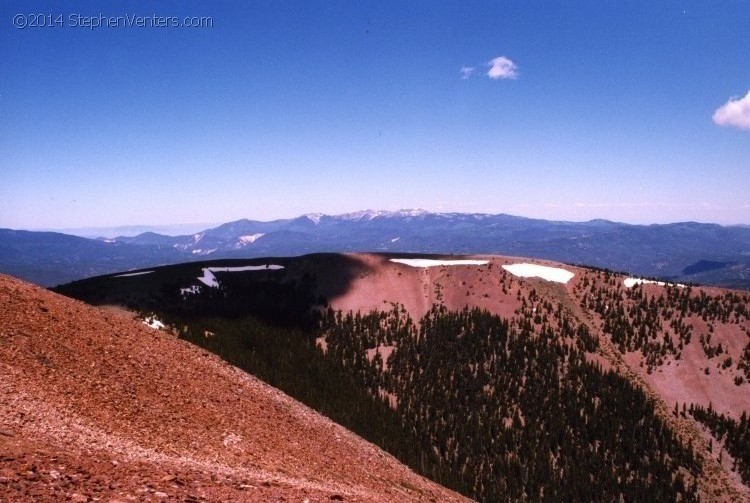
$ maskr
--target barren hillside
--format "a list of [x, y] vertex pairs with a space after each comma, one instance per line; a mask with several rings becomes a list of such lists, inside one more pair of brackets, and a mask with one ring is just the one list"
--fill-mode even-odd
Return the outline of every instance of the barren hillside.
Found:
[[115, 312], [95, 308], [5, 276], [0, 276], [0, 501], [156, 501], [161, 500], [204, 501], [462, 501], [461, 497], [414, 474], [387, 454], [273, 388], [164, 331], [155, 330]]

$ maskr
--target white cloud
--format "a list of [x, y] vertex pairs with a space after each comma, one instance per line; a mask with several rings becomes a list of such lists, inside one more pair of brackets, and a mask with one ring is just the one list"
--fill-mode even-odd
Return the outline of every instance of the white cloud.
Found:
[[504, 56], [500, 56], [491, 60], [487, 65], [490, 67], [486, 75], [493, 79], [514, 79], [518, 77], [518, 66], [511, 60]]
[[750, 90], [743, 98], [732, 98], [726, 103], [715, 111], [712, 118], [717, 125], [735, 127], [741, 129], [750, 129]]
[[461, 77], [462, 81], [467, 79], [472, 75], [474, 71], [474, 67], [470, 67], [463, 66], [460, 70]]

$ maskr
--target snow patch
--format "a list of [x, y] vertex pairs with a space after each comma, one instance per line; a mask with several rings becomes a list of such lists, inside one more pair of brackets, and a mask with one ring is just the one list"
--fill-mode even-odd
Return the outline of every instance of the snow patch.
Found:
[[423, 209], [406, 209], [404, 210], [400, 210], [392, 213], [394, 216], [411, 217], [424, 216], [430, 214], [430, 212]]
[[317, 225], [320, 224], [320, 220], [324, 215], [321, 213], [313, 213], [309, 214], [303, 215], [312, 222]]
[[265, 235], [265, 233], [256, 233], [256, 234], [241, 236], [238, 239], [238, 243], [242, 245], [252, 244], [253, 243]]
[[206, 285], [206, 286], [218, 288], [219, 284], [217, 279], [211, 270], [211, 268], [202, 268], [203, 275], [197, 278], [200, 281]]
[[180, 288], [180, 292], [183, 297], [190, 294], [197, 294], [201, 292], [201, 286], [197, 285], [193, 285], [190, 287], [184, 288]]
[[217, 279], [213, 273], [216, 272], [233, 272], [250, 271], [273, 270], [277, 270], [284, 269], [284, 266], [272, 264], [265, 264], [267, 265], [228, 267], [214, 267], [202, 268], [203, 276], [196, 278], [207, 286], [218, 288], [219, 284]]
[[564, 269], [528, 263], [515, 263], [517, 264], [503, 265], [502, 267], [515, 276], [528, 278], [529, 277], [537, 277], [549, 281], [557, 282], [565, 284], [574, 277], [574, 273]]
[[192, 254], [208, 255], [212, 253], [218, 249], [219, 248], [215, 248], [206, 250], [200, 249], [196, 249], [191, 251]]
[[363, 210], [365, 211], [360, 211], [343, 214], [339, 215], [339, 219], [346, 220], [356, 221], [365, 220], [371, 220], [378, 217], [386, 214], [387, 212], [372, 210]]
[[423, 268], [427, 267], [461, 265], [485, 265], [489, 263], [489, 260], [473, 260], [469, 259], [449, 260], [421, 259], [390, 259], [391, 262], [399, 263], [414, 267]]
[[234, 272], [249, 271], [272, 270], [277, 270], [284, 269], [284, 266], [272, 264], [270, 265], [265, 265], [251, 266], [227, 267], [215, 267], [205, 268], [204, 271], [208, 269], [213, 272]]
[[683, 284], [676, 284], [668, 283], [660, 281], [648, 280], [642, 278], [628, 277], [623, 281], [624, 287], [630, 288], [638, 284], [655, 284], [660, 286], [664, 286], [668, 284], [683, 288], [686, 286]]
[[165, 328], [165, 325], [159, 320], [154, 316], [149, 316], [151, 317], [146, 317], [143, 322], [145, 324], [154, 329], [161, 329]]
[[143, 271], [130, 273], [120, 274], [112, 277], [118, 278], [125, 277], [129, 277], [142, 275], [149, 274], [155, 272], [152, 270], [148, 271]]
[[366, 210], [343, 214], [336, 217], [341, 220], [360, 221], [370, 221], [377, 218], [414, 217], [424, 216], [430, 214], [428, 211], [420, 209], [409, 209], [407, 210], [390, 211], [380, 210]]

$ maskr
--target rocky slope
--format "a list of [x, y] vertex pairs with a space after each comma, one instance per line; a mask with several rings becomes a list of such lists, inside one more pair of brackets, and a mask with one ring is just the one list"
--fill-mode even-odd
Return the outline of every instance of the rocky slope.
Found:
[[414, 474], [387, 454], [292, 399], [204, 351], [120, 313], [94, 308], [6, 276], [0, 276], [0, 501], [312, 501], [462, 501], [463, 498]]

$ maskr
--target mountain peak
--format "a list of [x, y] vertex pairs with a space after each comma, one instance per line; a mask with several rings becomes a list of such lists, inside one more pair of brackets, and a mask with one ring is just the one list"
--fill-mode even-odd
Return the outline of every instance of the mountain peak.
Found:
[[311, 213], [303, 215], [303, 218], [305, 218], [309, 220], [315, 224], [319, 224], [322, 217], [327, 216], [322, 213]]
[[373, 210], [370, 209], [337, 215], [333, 218], [344, 220], [356, 220], [354, 221], [371, 220], [378, 218], [412, 217], [423, 216], [433, 213], [423, 209], [403, 209], [395, 211], [383, 210]]

